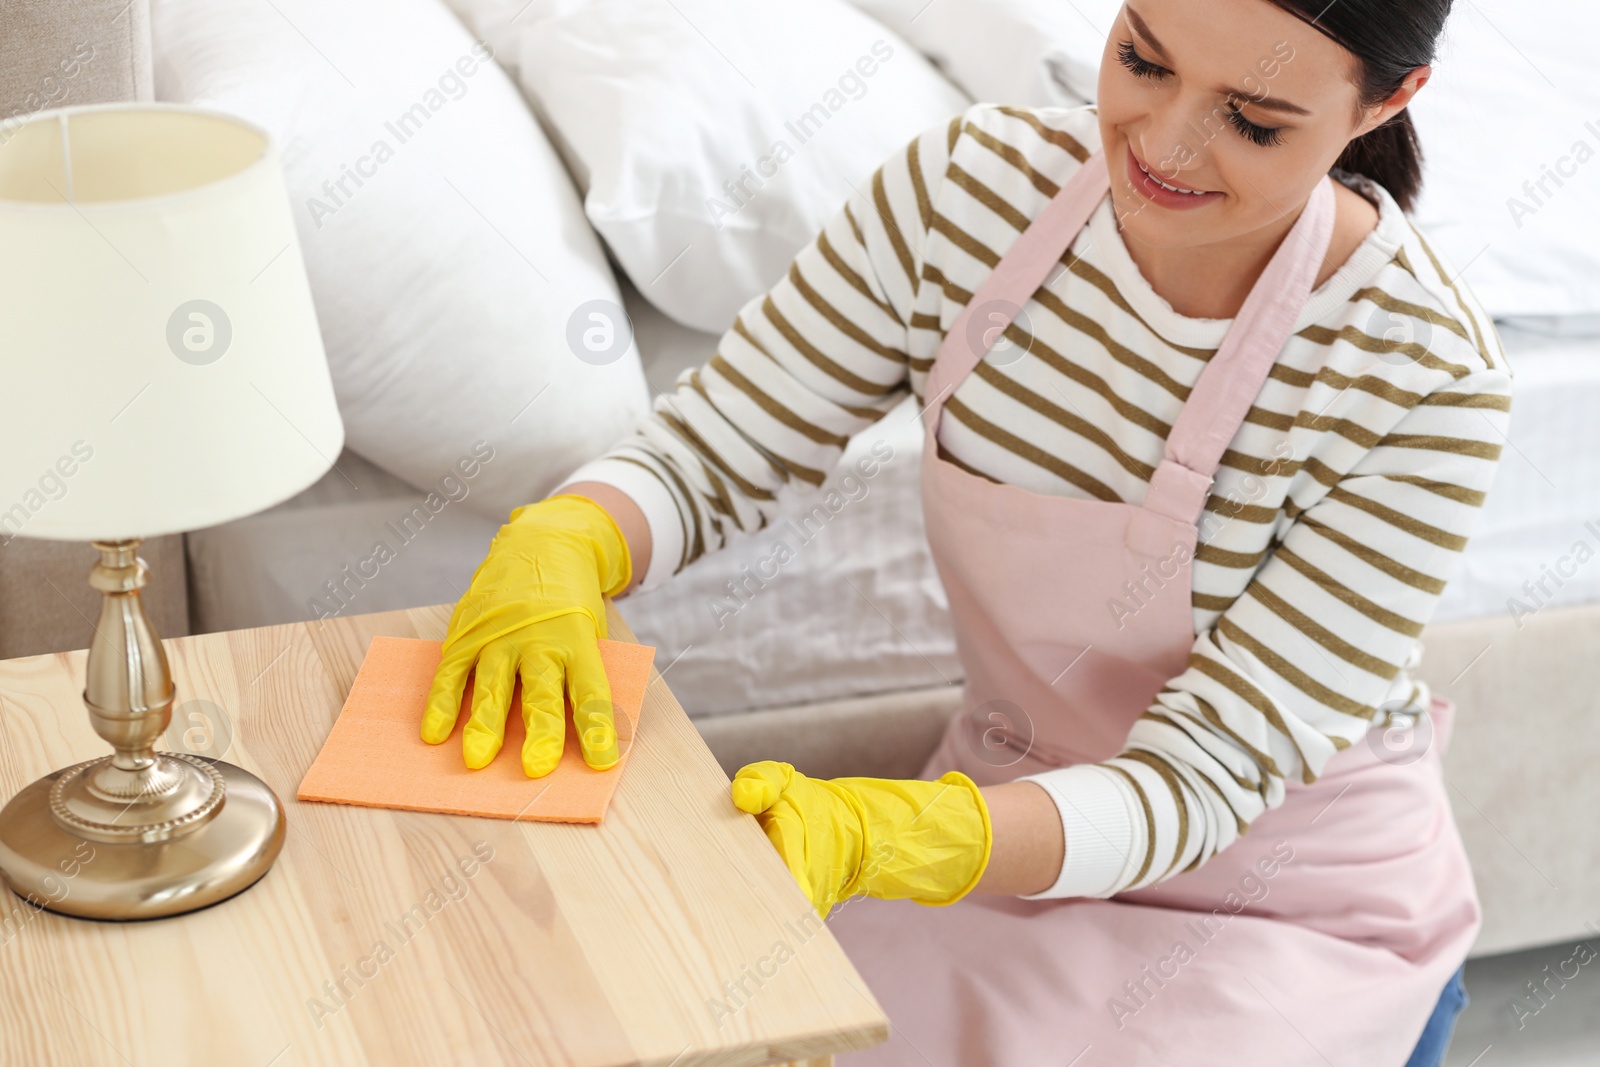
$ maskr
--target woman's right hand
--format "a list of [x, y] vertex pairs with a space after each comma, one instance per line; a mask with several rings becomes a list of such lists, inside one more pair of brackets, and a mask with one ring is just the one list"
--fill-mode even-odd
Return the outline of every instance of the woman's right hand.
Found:
[[569, 493], [517, 508], [499, 531], [451, 617], [421, 727], [422, 740], [439, 745], [454, 733], [468, 672], [475, 672], [471, 716], [462, 733], [463, 758], [470, 769], [488, 766], [502, 747], [514, 684], [521, 674], [523, 722], [527, 731], [520, 758], [526, 776], [546, 776], [559, 763], [565, 744], [565, 697], [570, 699], [584, 761], [595, 770], [609, 769], [620, 759], [609, 685], [596, 642], [607, 635], [604, 596], [615, 596], [630, 585], [632, 567], [627, 540], [609, 512], [589, 497]]

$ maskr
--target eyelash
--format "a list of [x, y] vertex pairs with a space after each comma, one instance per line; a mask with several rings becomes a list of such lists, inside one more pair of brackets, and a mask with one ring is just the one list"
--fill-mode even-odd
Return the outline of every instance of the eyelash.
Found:
[[[1268, 147], [1280, 144], [1282, 140], [1281, 127], [1262, 127], [1246, 119], [1238, 107], [1229, 105], [1227, 119], [1244, 138], [1259, 146]], [[1156, 79], [1162, 78], [1171, 72], [1138, 56], [1131, 41], [1120, 42], [1117, 51], [1120, 62], [1137, 77]]]

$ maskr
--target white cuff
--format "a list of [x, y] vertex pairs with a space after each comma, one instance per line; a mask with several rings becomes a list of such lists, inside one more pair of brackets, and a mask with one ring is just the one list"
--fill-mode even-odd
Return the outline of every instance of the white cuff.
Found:
[[1065, 861], [1055, 883], [1039, 893], [1024, 895], [1022, 899], [1048, 899], [1066, 897], [1106, 897], [1119, 890], [1125, 878], [1130, 878], [1137, 868], [1134, 858], [1137, 824], [1136, 798], [1115, 773], [1097, 764], [1080, 764], [1024, 776], [1016, 780], [1034, 781], [1051, 795], [1060, 813], [1065, 839]]
[[551, 495], [563, 493], [566, 486], [582, 481], [593, 481], [611, 485], [629, 496], [642, 510], [651, 534], [651, 555], [647, 572], [641, 576], [634, 592], [646, 592], [664, 583], [673, 573], [684, 552], [684, 521], [675, 498], [658, 476], [633, 461], [604, 455], [584, 464], [571, 473]]

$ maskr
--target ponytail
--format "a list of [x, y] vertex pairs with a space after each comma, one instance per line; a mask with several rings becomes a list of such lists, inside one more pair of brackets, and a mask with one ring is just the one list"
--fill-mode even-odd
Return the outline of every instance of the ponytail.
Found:
[[1378, 127], [1350, 141], [1335, 165], [1338, 170], [1366, 176], [1385, 188], [1404, 211], [1410, 212], [1421, 189], [1423, 155], [1408, 108], [1404, 108]]

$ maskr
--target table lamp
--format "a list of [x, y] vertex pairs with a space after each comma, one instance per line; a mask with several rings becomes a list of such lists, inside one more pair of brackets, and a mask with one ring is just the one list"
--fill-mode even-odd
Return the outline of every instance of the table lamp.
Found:
[[114, 753], [56, 771], [25, 787], [0, 812], [0, 872], [15, 893], [54, 912], [103, 919], [143, 919], [193, 911], [242, 891], [267, 873], [282, 846], [286, 827], [282, 803], [259, 778], [229, 763], [154, 749], [169, 725], [175, 692], [165, 654], [141, 604], [149, 568], [135, 553], [142, 539], [222, 523], [263, 509], [299, 492], [326, 472], [343, 445], [343, 433], [279, 162], [268, 134], [234, 116], [190, 107], [143, 103], [62, 108], [40, 113], [5, 132], [0, 151], [0, 547], [13, 536], [90, 541], [101, 554], [88, 579], [104, 596], [87, 657], [84, 699], [94, 729]]

